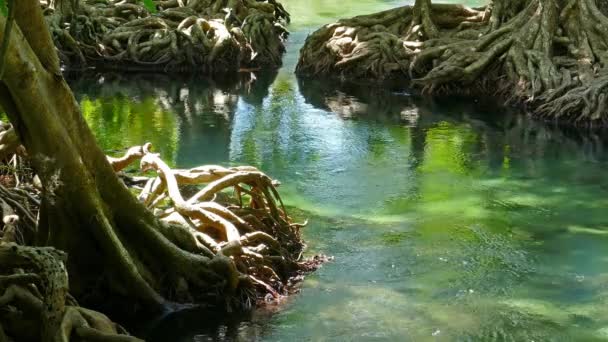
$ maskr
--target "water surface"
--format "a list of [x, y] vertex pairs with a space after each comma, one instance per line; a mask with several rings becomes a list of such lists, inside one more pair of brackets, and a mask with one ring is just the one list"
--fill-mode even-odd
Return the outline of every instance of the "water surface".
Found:
[[97, 75], [71, 80], [85, 115], [104, 149], [111, 152], [150, 140], [169, 163], [182, 168], [204, 164], [255, 165], [283, 183], [280, 190], [296, 217], [311, 219], [303, 234], [309, 244], [308, 253], [332, 254], [336, 259], [305, 280], [301, 293], [272, 314], [266, 311], [233, 317], [211, 317], [190, 313], [168, 318], [148, 331], [150, 341], [266, 340], [275, 341], [588, 341], [608, 339], [608, 173], [607, 142], [597, 133], [569, 131], [537, 123], [478, 99], [419, 99], [402, 90], [335, 85], [325, 81], [297, 80], [292, 73], [299, 49], [308, 33], [318, 26], [341, 17], [370, 12], [403, 4], [399, 1], [292, 1], [284, 1], [293, 16], [292, 34], [284, 67], [277, 72], [217, 81], [194, 76]]

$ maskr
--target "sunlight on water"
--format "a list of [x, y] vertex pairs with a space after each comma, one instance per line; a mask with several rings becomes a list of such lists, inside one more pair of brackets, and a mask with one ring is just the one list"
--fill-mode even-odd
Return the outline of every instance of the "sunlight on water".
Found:
[[180, 77], [113, 75], [82, 77], [72, 81], [86, 118], [106, 151], [115, 151], [148, 141], [178, 168], [210, 163], [255, 165], [282, 182], [281, 191], [297, 219], [311, 219], [304, 233], [311, 253], [326, 253], [337, 258], [306, 280], [302, 292], [274, 314], [263, 311], [244, 316], [217, 318], [190, 312], [168, 318], [149, 329], [151, 341], [265, 340], [276, 341], [349, 341], [353, 340], [420, 341], [588, 341], [608, 339], [608, 219], [604, 209], [608, 207], [607, 142], [598, 135], [548, 127], [521, 116], [505, 114], [493, 106], [472, 100], [442, 99], [433, 101], [414, 98], [402, 90], [382, 90], [296, 79], [292, 74], [300, 45], [313, 27], [345, 17], [406, 3], [399, 1], [293, 1], [284, 1], [294, 16], [293, 32], [284, 68], [276, 73], [258, 74], [255, 81], [244, 79], [216, 82], [191, 76]]

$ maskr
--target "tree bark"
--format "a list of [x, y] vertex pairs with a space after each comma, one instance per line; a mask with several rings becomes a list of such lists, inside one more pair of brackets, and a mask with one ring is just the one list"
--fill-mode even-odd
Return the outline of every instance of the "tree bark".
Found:
[[[247, 261], [250, 256], [260, 260], [259, 269], [285, 268], [286, 272], [275, 284], [280, 287], [290, 274], [299, 270], [297, 260], [302, 248], [296, 226], [290, 224], [284, 210], [277, 209], [273, 200], [280, 200], [269, 180], [263, 187], [258, 179], [250, 191], [259, 211], [264, 211], [267, 204], [272, 212], [267, 218], [273, 229], [280, 229], [277, 239], [292, 238], [293, 248], [289, 251], [275, 248], [270, 256], [252, 253], [253, 249], [265, 250], [259, 244], [249, 250], [249, 245], [265, 240], [267, 247], [278, 242], [267, 234], [226, 234], [230, 241], [211, 242], [218, 248], [211, 252], [205, 248], [182, 248], [190, 242], [184, 242], [183, 232], [191, 238], [204, 236], [204, 233], [168, 227], [132, 195], [116, 175], [114, 169], [98, 146], [79, 109], [77, 102], [63, 77], [41, 61], [48, 51], [39, 51], [40, 47], [50, 44], [50, 34], [44, 25], [38, 31], [30, 30], [26, 36], [19, 25], [15, 25], [4, 61], [6, 67], [0, 86], [0, 104], [8, 115], [42, 182], [43, 190], [36, 241], [39, 246], [52, 246], [68, 253], [67, 267], [71, 277], [71, 292], [78, 298], [90, 298], [96, 294], [115, 308], [121, 303], [130, 308], [142, 307], [150, 311], [166, 309], [170, 303], [194, 301], [243, 307], [256, 300], [255, 287], [269, 287], [248, 271], [257, 268]], [[200, 203], [191, 199], [181, 207], [185, 213], [195, 213], [199, 219], [210, 218], [208, 222], [229, 225], [221, 215], [234, 219], [235, 215], [214, 203]], [[204, 189], [221, 190], [225, 180], [219, 179]], [[165, 182], [169, 183], [174, 175], [165, 168], [160, 167]], [[18, 0], [17, 6], [35, 6], [38, 0]], [[32, 19], [29, 12], [21, 11], [17, 23]], [[0, 40], [4, 39], [4, 18], [0, 17]], [[120, 159], [111, 161], [115, 167], [123, 167]], [[237, 218], [243, 228], [252, 229], [247, 223]], [[227, 170], [245, 178], [247, 173]], [[216, 179], [211, 169], [208, 179]]]
[[79, 0], [49, 0], [49, 8], [53, 10], [60, 15], [57, 17], [63, 20], [71, 20], [72, 16], [79, 10], [79, 6], [80, 4]]
[[[0, 90], [1, 102], [29, 153], [34, 167], [41, 179], [44, 188], [38, 241], [39, 245], [52, 245], [69, 253], [71, 269], [82, 275], [109, 271], [108, 267], [118, 268], [114, 272], [120, 275], [114, 282], [120, 283], [147, 305], [159, 307], [164, 301], [153, 288], [146, 282], [133, 259], [114, 230], [114, 226], [134, 224], [132, 228], [134, 234], [144, 223], [134, 222], [140, 220], [152, 225], [156, 224], [150, 214], [138, 205], [128, 191], [117, 179], [80, 114], [77, 104], [63, 78], [54, 75], [42, 65], [30, 41], [49, 41], [48, 31], [31, 32], [29, 37], [24, 37], [18, 25], [10, 39], [11, 47], [5, 56], [6, 70]], [[74, 291], [84, 291], [87, 284], [74, 287]], [[119, 203], [122, 205], [111, 207], [103, 203]], [[38, 3], [34, 0], [20, 1], [20, 3]], [[0, 27], [4, 22], [0, 18]]]

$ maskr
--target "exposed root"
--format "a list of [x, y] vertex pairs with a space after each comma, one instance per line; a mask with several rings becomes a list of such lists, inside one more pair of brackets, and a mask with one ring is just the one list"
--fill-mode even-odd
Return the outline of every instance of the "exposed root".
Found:
[[39, 198], [39, 192], [29, 184], [23, 184], [18, 187], [12, 187], [8, 188], [0, 184], [0, 212], [2, 221], [0, 224], [0, 242], [16, 242], [22, 244], [28, 244], [33, 242], [37, 228], [37, 217], [40, 203]]
[[[154, 200], [158, 216], [168, 224], [158, 231], [176, 246], [165, 258], [162, 252], [156, 251], [166, 264], [175, 265], [165, 294], [170, 299], [195, 301], [200, 297], [196, 291], [213, 288], [216, 281], [225, 288], [217, 288], [230, 307], [248, 307], [259, 301], [279, 300], [294, 290], [305, 273], [315, 269], [327, 259], [319, 256], [309, 260], [301, 260], [303, 245], [299, 232], [302, 225], [292, 223], [275, 188], [276, 182], [253, 167], [226, 168], [219, 166], [206, 166], [185, 170], [171, 170], [157, 155], [150, 152], [150, 144], [131, 148], [120, 158], [107, 157], [115, 171], [122, 170], [140, 158], [142, 170], [157, 170], [159, 177], [151, 178], [148, 184], [161, 184], [153, 196], [162, 197], [165, 193], [170, 202]], [[0, 333], [14, 340], [37, 340], [39, 336], [53, 336], [53, 341], [95, 340], [104, 341], [138, 341], [102, 314], [79, 307], [68, 294], [67, 277], [64, 265], [65, 254], [51, 248], [22, 247], [13, 242], [25, 242], [17, 225], [22, 221], [38, 222], [31, 212], [37, 212], [39, 205], [37, 194], [16, 188], [10, 190], [0, 186], [0, 206], [5, 221], [0, 240], [0, 295]], [[204, 185], [199, 192], [187, 200], [183, 198], [180, 186]], [[143, 190], [141, 200], [147, 200], [147, 196]], [[29, 202], [21, 204], [26, 198]]]
[[11, 157], [18, 152], [18, 150], [21, 145], [12, 125], [4, 123], [0, 121], [0, 160], [5, 160], [9, 157]]
[[29, 244], [33, 242], [36, 233], [39, 208], [40, 204], [40, 192], [37, 186], [37, 178], [30, 167], [25, 149], [21, 144], [11, 124], [0, 123], [0, 239], [0, 243], [15, 242], [21, 244]]
[[[335, 74], [345, 78], [371, 77], [381, 79], [408, 74], [411, 62], [424, 46], [428, 39], [439, 37], [441, 31], [480, 25], [487, 21], [483, 11], [468, 8], [461, 5], [431, 5], [429, 0], [418, 0], [414, 7], [406, 6], [374, 14], [347, 19], [324, 27], [309, 37], [301, 51], [297, 72], [304, 75]], [[439, 40], [433, 44], [438, 46], [434, 55], [445, 51]], [[460, 37], [457, 41], [464, 40]]]
[[114, 170], [115, 172], [119, 172], [136, 161], [140, 159], [144, 156], [144, 150], [149, 147], [143, 146], [136, 146], [127, 150], [125, 154], [121, 157], [113, 157], [107, 156], [108, 161]]
[[[510, 101], [524, 105], [543, 118], [576, 122], [606, 124], [606, 67], [608, 60], [608, 19], [598, 8], [595, 0], [569, 1], [544, 0], [494, 1], [484, 9], [471, 9], [458, 5], [431, 5], [422, 0], [418, 0], [414, 7], [403, 7], [372, 15], [354, 18], [326, 26], [309, 37], [303, 50], [297, 71], [304, 75], [331, 74], [347, 79], [369, 77], [380, 80], [393, 79], [404, 80], [423, 92], [498, 94]], [[425, 34], [412, 35], [412, 27], [417, 24]], [[420, 16], [426, 10], [427, 15]]]
[[[140, 199], [151, 206], [158, 206], [164, 201], [157, 201], [166, 193], [171, 202], [171, 206], [156, 210], [159, 217], [168, 223], [179, 225], [181, 232], [178, 240], [192, 249], [201, 251], [205, 255], [222, 255], [233, 259], [240, 277], [245, 283], [258, 287], [262, 293], [270, 293], [274, 299], [288, 293], [289, 289], [287, 285], [291, 278], [308, 269], [310, 262], [300, 260], [303, 247], [299, 232], [300, 226], [292, 224], [278, 193], [275, 188], [275, 182], [255, 168], [249, 167], [226, 168], [219, 166], [206, 166], [185, 170], [171, 170], [155, 153], [146, 152], [141, 161], [142, 171], [155, 170], [160, 174], [159, 178], [151, 179], [143, 190]], [[183, 197], [179, 186], [205, 185], [201, 190], [186, 201]]]
[[11, 243], [1, 243], [0, 248], [0, 300], [0, 320], [5, 341], [26, 341], [31, 340], [64, 342], [75, 341], [115, 341], [134, 342], [142, 340], [128, 335], [125, 330], [101, 313], [80, 307], [68, 296], [68, 278], [64, 264], [65, 254], [52, 248], [42, 248], [26, 247]]
[[95, 0], [85, 0], [68, 9], [55, 7], [52, 2], [42, 2], [50, 24], [55, 42], [65, 63], [72, 68], [95, 66], [106, 68], [117, 68], [167, 70], [199, 70], [212, 73], [237, 72], [241, 67], [280, 66], [285, 40], [288, 34], [284, 26], [289, 20], [289, 15], [277, 1], [260, 2], [253, 0], [211, 0], [155, 1], [159, 13], [151, 13], [141, 1]]
[[608, 76], [605, 71], [603, 73], [594, 78], [584, 85], [577, 85], [572, 81], [565, 83], [560, 87], [549, 91], [539, 98], [537, 102], [542, 103], [537, 110], [538, 114], [550, 119], [571, 118], [577, 123], [583, 123], [591, 121], [593, 123], [597, 122], [601, 124], [606, 124], [606, 111], [608, 91]]
[[[180, 275], [171, 276], [177, 282], [185, 278], [193, 282], [187, 291], [191, 292], [197, 287], [205, 287], [212, 283], [211, 279], [202, 280], [199, 272], [192, 272], [192, 267], [206, 268], [212, 265], [211, 272], [219, 272], [216, 276], [233, 279], [230, 292], [249, 293], [238, 305], [252, 305], [255, 300], [264, 300], [269, 292], [274, 299], [286, 295], [304, 272], [308, 272], [319, 265], [315, 260], [300, 260], [304, 246], [299, 231], [303, 225], [292, 223], [275, 186], [279, 184], [255, 168], [247, 166], [227, 168], [215, 165], [202, 166], [186, 170], [172, 170], [155, 154], [150, 152], [151, 144], [129, 148], [122, 157], [106, 157], [117, 173], [141, 158], [141, 170], [156, 170], [160, 176], [148, 179], [139, 196], [140, 200], [148, 204], [167, 225], [159, 232], [183, 251], [207, 257], [198, 261], [185, 255], [176, 257], [175, 263], [180, 265]], [[39, 195], [30, 185], [27, 189], [8, 189], [0, 185], [0, 204], [5, 222], [0, 241], [5, 242], [31, 243], [36, 230], [37, 214], [40, 206]], [[182, 196], [181, 187], [204, 186], [186, 201]], [[181, 299], [197, 297], [191, 294], [177, 293], [168, 296]], [[126, 183], [135, 183], [130, 177], [124, 176]], [[259, 288], [253, 292], [247, 289]]]

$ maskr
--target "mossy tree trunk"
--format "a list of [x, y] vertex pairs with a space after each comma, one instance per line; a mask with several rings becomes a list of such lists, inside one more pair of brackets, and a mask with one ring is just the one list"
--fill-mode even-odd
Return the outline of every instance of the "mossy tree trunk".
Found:
[[[302, 246], [294, 227], [286, 223], [280, 237], [291, 234], [294, 258], [281, 253], [277, 241], [265, 233], [256, 232], [250, 225], [214, 203], [181, 202], [178, 213], [193, 213], [216, 229], [223, 224], [232, 229], [229, 240], [212, 251], [199, 244], [185, 242], [183, 234], [191, 238], [204, 235], [164, 224], [143, 205], [118, 178], [80, 113], [79, 107], [68, 85], [54, 67], [42, 62], [56, 60], [55, 50], [40, 48], [52, 44], [51, 36], [45, 25], [33, 25], [39, 30], [23, 29], [22, 22], [41, 24], [44, 18], [37, 0], [20, 0], [15, 2], [18, 10], [4, 62], [5, 66], [0, 85], [0, 104], [8, 115], [42, 182], [43, 192], [36, 242], [41, 246], [52, 246], [67, 252], [71, 292], [86, 303], [103, 301], [116, 307], [144, 308], [148, 310], [161, 310], [171, 302], [200, 302], [236, 305], [250, 303], [254, 286], [260, 286], [271, 292], [276, 292], [260, 280], [257, 274], [246, 276], [247, 271], [256, 268], [247, 261], [253, 255], [272, 276], [287, 274], [272, 270], [274, 261], [284, 269], [295, 265]], [[268, 220], [277, 223], [282, 215], [288, 220], [284, 210], [279, 210], [270, 202], [268, 192], [275, 189], [251, 187], [258, 214], [271, 204], [274, 216]], [[173, 173], [151, 153], [147, 157], [160, 170], [172, 196], [181, 198]], [[257, 171], [250, 173], [226, 170], [235, 181], [254, 179], [257, 185], [270, 182], [269, 178]], [[237, 220], [242, 228], [255, 233], [240, 235], [231, 223], [205, 211], [204, 206]], [[265, 249], [259, 244], [254, 254], [244, 246], [266, 240]], [[4, 37], [5, 18], [0, 17], [0, 42]], [[220, 178], [211, 189], [218, 191], [225, 182]], [[206, 179], [215, 179], [212, 169]], [[268, 195], [261, 200], [261, 191]]]
[[[152, 228], [159, 224], [152, 215], [139, 204], [115, 175], [80, 113], [78, 105], [65, 81], [44, 67], [37, 55], [56, 53], [52, 51], [36, 51], [30, 42], [49, 42], [51, 38], [47, 30], [32, 32], [26, 39], [21, 32], [20, 24], [13, 30], [5, 60], [5, 72], [2, 79], [1, 102], [29, 153], [43, 185], [44, 191], [38, 235], [38, 245], [51, 245], [68, 252], [70, 269], [76, 274], [73, 290], [77, 292], [91, 290], [89, 280], [99, 279], [99, 275], [106, 275], [106, 282], [115, 292], [133, 296], [141, 303], [158, 308], [163, 304], [164, 300], [155, 289], [159, 287], [151, 272], [170, 266], [176, 271], [183, 270], [196, 261], [208, 264], [208, 260], [185, 255]], [[19, 3], [30, 3], [39, 9], [34, 12], [38, 20], [44, 20], [36, 0], [20, 0]], [[34, 20], [34, 14], [30, 13], [15, 19]], [[0, 26], [4, 27], [4, 18], [1, 18]]]

